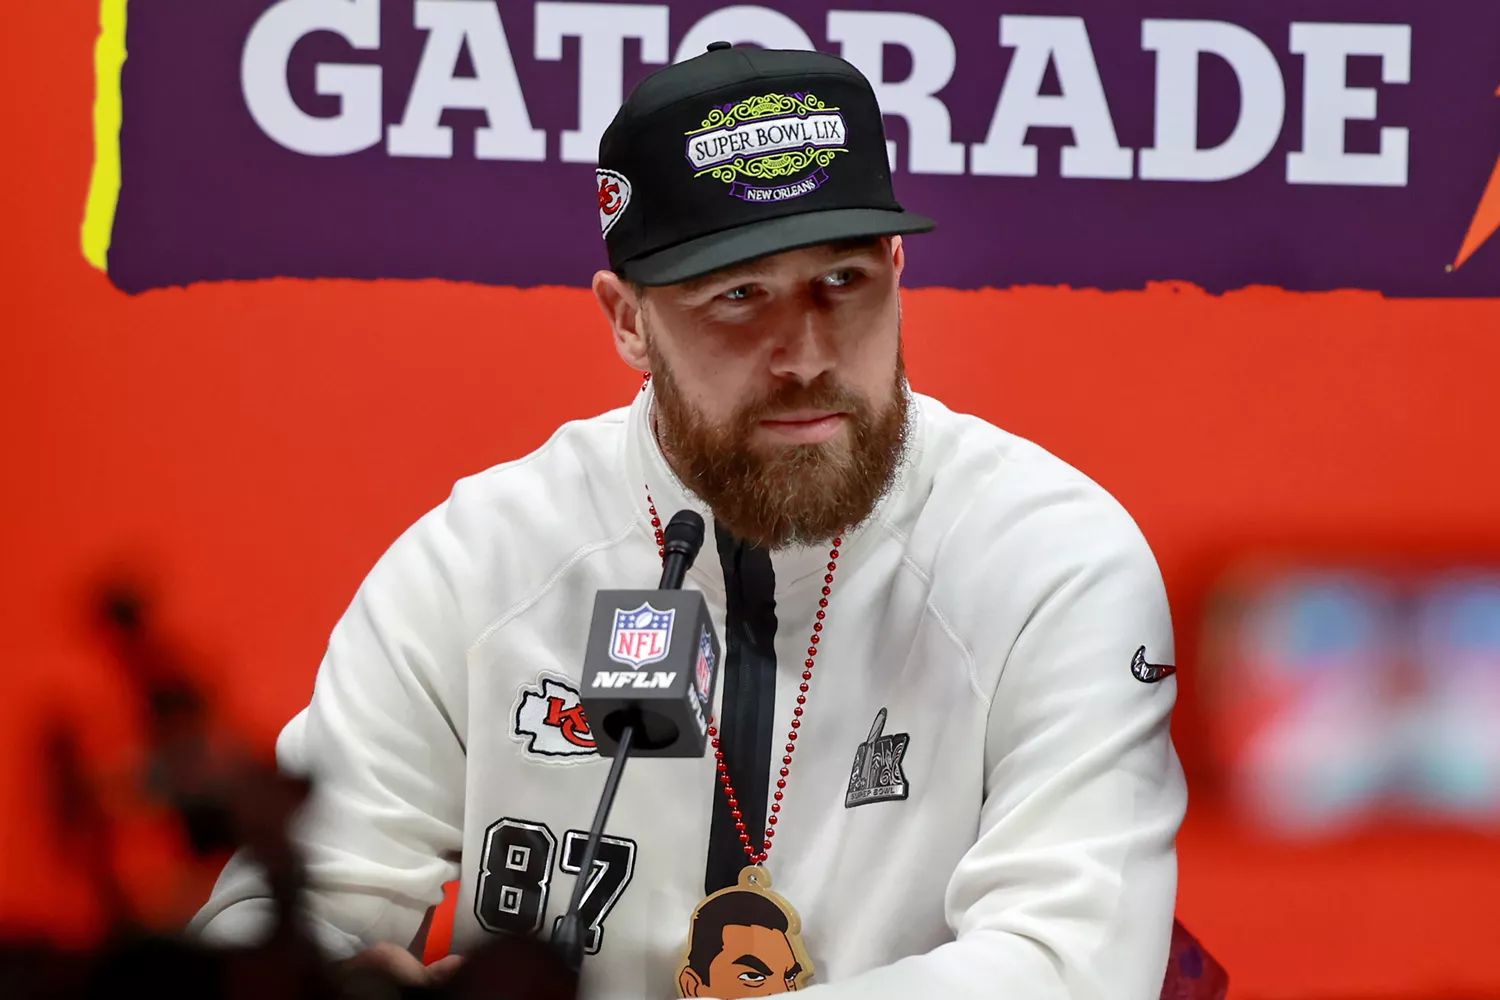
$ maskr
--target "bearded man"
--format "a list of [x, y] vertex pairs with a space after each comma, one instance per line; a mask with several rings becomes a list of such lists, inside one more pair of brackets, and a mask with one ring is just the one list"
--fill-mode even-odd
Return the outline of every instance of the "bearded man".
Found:
[[[606, 771], [579, 703], [578, 683], [596, 590], [649, 586], [661, 570], [662, 523], [689, 508], [713, 526], [713, 542], [689, 573], [726, 641], [710, 758], [658, 758], [626, 770], [583, 907], [588, 929], [580, 995], [601, 1000], [805, 991], [824, 999], [1154, 1000], [1162, 988], [1175, 902], [1175, 840], [1187, 793], [1168, 732], [1175, 691], [1169, 611], [1157, 564], [1135, 523], [1098, 485], [1033, 444], [911, 391], [902, 365], [899, 285], [910, 235], [933, 227], [894, 200], [880, 110], [867, 80], [837, 57], [714, 45], [704, 54], [655, 73], [632, 92], [600, 144], [597, 198], [611, 266], [592, 281], [619, 355], [649, 380], [628, 407], [565, 425], [537, 452], [464, 480], [382, 556], [334, 631], [309, 706], [288, 724], [277, 747], [283, 767], [312, 772], [318, 788], [298, 830], [311, 878], [310, 923], [330, 956], [365, 955], [416, 981], [435, 977], [410, 955], [447, 880], [461, 881], [453, 948], [459, 956], [499, 934], [549, 934], [580, 875], [584, 840]], [[263, 932], [270, 907], [251, 863], [235, 859], [195, 923], [209, 940], [239, 941]]]

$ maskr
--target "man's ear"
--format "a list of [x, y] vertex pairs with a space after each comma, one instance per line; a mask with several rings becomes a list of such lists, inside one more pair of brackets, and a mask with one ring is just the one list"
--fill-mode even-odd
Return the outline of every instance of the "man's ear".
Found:
[[597, 301], [611, 325], [615, 346], [622, 359], [633, 368], [643, 372], [650, 370], [642, 316], [644, 305], [633, 288], [611, 270], [601, 270], [594, 275], [592, 289]]
[[679, 980], [679, 986], [681, 997], [699, 997], [699, 992], [705, 985], [691, 967], [687, 967], [682, 970]]
[[898, 282], [904, 270], [905, 257], [904, 254], [904, 242], [902, 236], [898, 234], [891, 237], [891, 253]]

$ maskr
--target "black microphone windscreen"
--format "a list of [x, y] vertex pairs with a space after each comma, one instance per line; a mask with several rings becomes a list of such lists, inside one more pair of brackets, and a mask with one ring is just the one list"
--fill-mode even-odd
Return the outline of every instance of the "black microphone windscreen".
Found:
[[667, 547], [674, 547], [674, 543], [687, 545], [687, 554], [691, 557], [695, 557], [704, 542], [706, 530], [703, 518], [697, 513], [689, 509], [684, 509], [677, 512], [670, 520], [664, 531], [664, 540]]

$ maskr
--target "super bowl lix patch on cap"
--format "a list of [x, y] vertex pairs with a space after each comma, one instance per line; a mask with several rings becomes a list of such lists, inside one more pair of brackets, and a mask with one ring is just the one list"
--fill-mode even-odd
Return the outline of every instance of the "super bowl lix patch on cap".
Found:
[[[750, 203], [782, 201], [811, 193], [828, 180], [826, 168], [839, 153], [846, 152], [847, 124], [841, 112], [809, 93], [770, 93], [712, 108], [698, 129], [687, 133], [686, 155], [698, 178], [707, 175], [730, 185], [727, 193]], [[796, 177], [806, 171], [806, 175], [787, 183], [766, 186], [751, 182]]]

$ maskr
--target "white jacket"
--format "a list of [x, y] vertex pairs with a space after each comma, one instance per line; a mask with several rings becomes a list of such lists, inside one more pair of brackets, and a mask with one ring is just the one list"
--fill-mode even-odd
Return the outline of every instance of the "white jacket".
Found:
[[[909, 452], [896, 488], [844, 544], [768, 870], [801, 917], [817, 999], [1156, 1000], [1162, 986], [1176, 894], [1175, 839], [1187, 794], [1168, 729], [1177, 680], [1138, 680], [1131, 660], [1172, 664], [1173, 640], [1165, 591], [1152, 553], [1132, 519], [1102, 488], [1037, 446], [923, 396], [914, 396]], [[282, 768], [312, 773], [319, 784], [296, 832], [308, 858], [316, 929], [336, 957], [380, 941], [410, 942], [449, 879], [462, 879], [453, 950], [476, 948], [497, 925], [550, 927], [569, 902], [578, 855], [610, 762], [594, 754], [573, 707], [595, 590], [654, 587], [661, 567], [645, 501], [648, 484], [663, 522], [684, 506], [712, 516], [670, 473], [649, 429], [650, 390], [628, 407], [564, 426], [537, 452], [458, 482], [449, 499], [410, 528], [375, 565], [332, 634], [310, 704], [285, 727], [276, 749]], [[711, 758], [636, 760], [627, 767], [611, 819], [598, 952], [585, 958], [581, 996], [601, 1000], [666, 1000], [674, 995], [691, 913], [704, 895], [710, 823], [718, 788]], [[778, 769], [828, 554], [825, 546], [771, 554], [776, 586], [774, 768]], [[236, 857], [193, 924], [209, 941], [244, 941], [260, 934], [270, 910], [255, 870]], [[855, 759], [883, 711], [880, 735], [906, 745], [882, 796], [850, 805]], [[725, 637], [725, 574], [711, 533], [685, 585], [702, 590]], [[733, 684], [727, 661], [719, 699]]]

